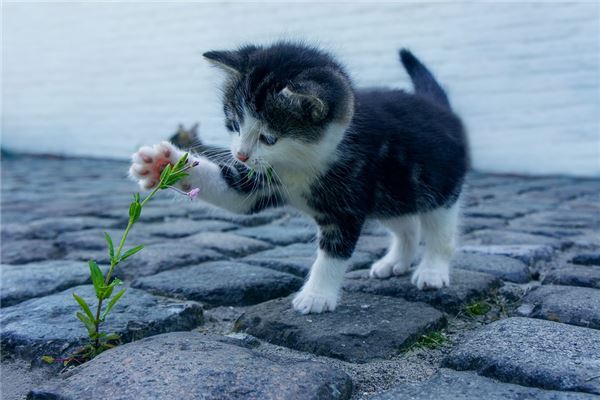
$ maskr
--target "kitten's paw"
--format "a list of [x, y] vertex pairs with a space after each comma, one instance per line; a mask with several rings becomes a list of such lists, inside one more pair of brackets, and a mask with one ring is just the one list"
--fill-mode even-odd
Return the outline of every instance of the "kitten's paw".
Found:
[[399, 263], [395, 265], [394, 266], [392, 271], [395, 276], [399, 276], [407, 274], [409, 272], [411, 263], [406, 262], [408, 263]]
[[163, 169], [169, 164], [175, 164], [182, 155], [181, 151], [166, 141], [151, 147], [145, 146], [139, 149], [132, 157], [132, 164], [129, 170], [129, 174], [134, 180], [138, 181], [142, 189], [154, 189], [160, 180], [160, 175]]
[[334, 311], [337, 305], [338, 298], [337, 293], [324, 295], [315, 293], [305, 289], [302, 289], [295, 297], [292, 302], [294, 309], [302, 314], [317, 313], [321, 313], [327, 311]]
[[392, 274], [393, 269], [394, 265], [384, 259], [381, 259], [372, 264], [369, 274], [370, 278], [375, 278], [384, 279], [389, 278]]
[[424, 267], [420, 266], [412, 275], [411, 281], [419, 290], [428, 289], [438, 289], [449, 285], [450, 281], [449, 276], [449, 270], [447, 266], [433, 267]]

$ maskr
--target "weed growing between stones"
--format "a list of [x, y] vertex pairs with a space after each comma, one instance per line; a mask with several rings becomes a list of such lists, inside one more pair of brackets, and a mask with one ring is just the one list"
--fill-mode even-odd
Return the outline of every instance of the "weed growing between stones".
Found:
[[465, 310], [469, 316], [482, 316], [488, 313], [492, 308], [492, 307], [488, 302], [484, 301], [476, 301], [465, 307]]
[[428, 334], [422, 335], [419, 339], [413, 346], [413, 348], [416, 347], [424, 348], [433, 349], [437, 348], [443, 345], [447, 342], [447, 338], [446, 334], [442, 331], [435, 331]]
[[[94, 313], [92, 307], [81, 297], [73, 292], [73, 297], [82, 310], [76, 313], [76, 317], [82, 322], [88, 333], [89, 343], [82, 348], [77, 350], [72, 356], [65, 358], [56, 358], [49, 356], [41, 357], [47, 363], [62, 362], [65, 367], [73, 364], [77, 365], [92, 359], [104, 351], [118, 344], [120, 337], [115, 333], [109, 333], [101, 332], [100, 328], [113, 308], [127, 289], [122, 289], [113, 295], [113, 290], [123, 282], [119, 279], [112, 277], [114, 270], [119, 263], [131, 257], [143, 249], [144, 245], [139, 245], [124, 251], [125, 242], [132, 228], [140, 217], [143, 208], [158, 191], [166, 189], [172, 189], [184, 194], [193, 200], [197, 197], [199, 189], [195, 188], [188, 192], [183, 192], [173, 186], [189, 174], [186, 171], [196, 166], [197, 162], [188, 164], [188, 153], [185, 153], [174, 166], [169, 163], [161, 173], [159, 184], [142, 201], [139, 193], [134, 194], [132, 203], [129, 208], [129, 221], [116, 249], [111, 236], [105, 233], [110, 262], [110, 266], [105, 276], [95, 260], [89, 260], [90, 275], [98, 301]], [[103, 308], [105, 300], [107, 303]]]

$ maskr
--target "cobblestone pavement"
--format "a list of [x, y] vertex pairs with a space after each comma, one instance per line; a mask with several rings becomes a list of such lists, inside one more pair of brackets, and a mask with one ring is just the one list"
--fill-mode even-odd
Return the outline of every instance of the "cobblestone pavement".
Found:
[[314, 226], [310, 220], [289, 209], [271, 210], [252, 216], [239, 216], [163, 193], [148, 205], [131, 236], [130, 244], [146, 244], [146, 249], [118, 268], [118, 274], [129, 288], [105, 327], [121, 335], [125, 343], [80, 367], [61, 373], [59, 367], [42, 365], [41, 355], [68, 355], [86, 339], [84, 329], [74, 317], [75, 307], [71, 292], [93, 298], [86, 262], [90, 257], [106, 264], [103, 230], [119, 236], [126, 223], [127, 208], [134, 184], [126, 179], [127, 164], [113, 161], [22, 157], [2, 161], [2, 229], [1, 330], [3, 398], [54, 398], [179, 399], [184, 398], [279, 399], [458, 399], [595, 399], [600, 389], [600, 181], [558, 177], [535, 178], [470, 174], [465, 192], [462, 246], [455, 259], [451, 287], [435, 291], [417, 291], [405, 276], [381, 280], [369, 279], [365, 269], [386, 250], [386, 233], [375, 224], [366, 226], [346, 278], [344, 298], [335, 313], [301, 316], [290, 309], [290, 296], [300, 287], [315, 255]]

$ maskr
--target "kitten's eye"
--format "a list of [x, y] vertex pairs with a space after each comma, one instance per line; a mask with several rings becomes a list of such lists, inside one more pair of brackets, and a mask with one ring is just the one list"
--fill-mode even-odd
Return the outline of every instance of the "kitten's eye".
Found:
[[259, 137], [259, 141], [264, 144], [268, 146], [270, 146], [274, 145], [277, 141], [278, 139], [275, 137], [270, 136], [266, 136], [261, 134]]

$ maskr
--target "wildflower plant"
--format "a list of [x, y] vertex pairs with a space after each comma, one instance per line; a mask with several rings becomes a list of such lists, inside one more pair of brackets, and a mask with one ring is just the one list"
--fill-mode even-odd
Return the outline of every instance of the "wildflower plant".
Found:
[[127, 238], [131, 230], [140, 217], [144, 207], [159, 190], [170, 189], [185, 194], [193, 201], [199, 194], [199, 188], [193, 189], [189, 192], [183, 192], [173, 186], [188, 175], [187, 171], [196, 166], [197, 162], [188, 164], [188, 153], [185, 153], [175, 165], [168, 164], [161, 173], [158, 185], [142, 200], [139, 193], [133, 194], [133, 200], [129, 208], [129, 218], [127, 226], [116, 248], [112, 238], [109, 234], [105, 232], [105, 238], [107, 245], [110, 262], [110, 266], [105, 275], [94, 259], [88, 262], [92, 282], [97, 300], [94, 313], [91, 306], [79, 295], [72, 293], [81, 310], [76, 313], [76, 317], [82, 322], [88, 333], [89, 343], [70, 357], [62, 359], [58, 359], [48, 356], [41, 357], [44, 361], [51, 363], [56, 361], [63, 362], [66, 367], [72, 363], [79, 364], [89, 360], [106, 350], [116, 345], [120, 338], [117, 334], [101, 332], [101, 324], [104, 323], [113, 308], [125, 293], [126, 289], [122, 289], [114, 293], [116, 288], [122, 284], [121, 280], [113, 277], [114, 270], [118, 265], [143, 249], [144, 245], [138, 245], [124, 250]]

